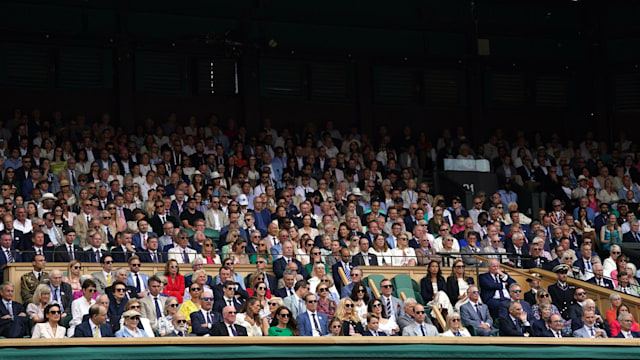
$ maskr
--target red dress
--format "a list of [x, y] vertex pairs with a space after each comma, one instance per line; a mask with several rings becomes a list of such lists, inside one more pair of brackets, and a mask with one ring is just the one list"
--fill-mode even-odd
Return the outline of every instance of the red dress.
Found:
[[177, 298], [180, 305], [183, 301], [183, 297], [185, 289], [185, 280], [184, 276], [180, 275], [176, 275], [175, 280], [172, 280], [170, 276], [166, 276], [167, 280], [167, 285], [164, 289], [163, 293], [169, 296], [173, 296]]

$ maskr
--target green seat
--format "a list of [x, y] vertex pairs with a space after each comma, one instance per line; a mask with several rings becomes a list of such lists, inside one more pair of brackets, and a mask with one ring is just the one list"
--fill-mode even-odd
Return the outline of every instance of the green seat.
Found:
[[467, 328], [467, 329], [472, 336], [477, 336], [476, 330], [474, 326], [470, 324], [466, 325], [465, 324], [465, 328]]
[[416, 297], [415, 293], [412, 288], [397, 288], [399, 289], [395, 289], [396, 294], [395, 296], [400, 299], [402, 300], [401, 295], [399, 294], [404, 293], [407, 298], [412, 298], [416, 299]]
[[219, 231], [215, 230], [216, 229], [205, 228], [205, 229], [204, 233], [206, 237], [211, 239], [217, 244], [219, 243], [220, 235]]
[[383, 279], [385, 279], [386, 278], [382, 275], [374, 274], [368, 276], [363, 279], [365, 283], [366, 286], [369, 286], [369, 279], [373, 280], [374, 283], [378, 290], [379, 292], [380, 290], [380, 284]]
[[189, 237], [192, 237], [193, 236], [195, 232], [192, 230], [187, 228], [183, 228], [188, 232]]
[[153, 275], [158, 276], [164, 276], [164, 271], [160, 271], [158, 272], [157, 272]]
[[69, 328], [70, 324], [70, 322], [73, 318], [73, 316], [72, 315], [68, 315], [61, 320], [61, 325], [66, 328]]
[[398, 274], [391, 279], [392, 283], [393, 284], [395, 289], [403, 288], [407, 288], [414, 289], [414, 288], [411, 277], [409, 275], [405, 274]]

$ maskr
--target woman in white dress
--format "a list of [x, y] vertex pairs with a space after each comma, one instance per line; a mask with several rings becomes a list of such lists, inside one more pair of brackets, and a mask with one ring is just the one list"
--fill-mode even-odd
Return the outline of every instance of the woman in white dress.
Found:
[[379, 324], [378, 331], [384, 332], [388, 335], [394, 335], [398, 333], [400, 329], [397, 323], [392, 319], [387, 316], [385, 308], [380, 300], [376, 299], [372, 299], [368, 305], [368, 312], [377, 315], [379, 318]]
[[410, 233], [404, 232], [399, 235], [397, 239], [398, 246], [391, 250], [392, 262], [393, 266], [417, 266], [417, 258], [415, 254], [415, 250], [409, 246], [409, 238], [412, 237]]
[[243, 305], [241, 310], [236, 316], [236, 320], [234, 324], [240, 325], [246, 328], [248, 336], [263, 336], [262, 328], [267, 325], [262, 322], [267, 322], [266, 317], [261, 317], [260, 312], [262, 307], [260, 300], [256, 297], [250, 297]]

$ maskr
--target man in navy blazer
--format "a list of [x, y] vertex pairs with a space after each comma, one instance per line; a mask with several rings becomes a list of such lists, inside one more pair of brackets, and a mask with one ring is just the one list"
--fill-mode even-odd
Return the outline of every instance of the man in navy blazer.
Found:
[[354, 265], [359, 266], [378, 266], [377, 256], [368, 253], [369, 247], [370, 247], [369, 242], [367, 238], [361, 238], [359, 241], [360, 252], [354, 256], [352, 261]]
[[147, 284], [149, 279], [149, 275], [140, 272], [141, 266], [141, 260], [138, 256], [134, 255], [129, 258], [128, 262], [130, 271], [126, 279], [126, 284], [127, 286], [135, 288], [137, 297], [140, 298], [148, 294], [148, 289]]
[[74, 254], [73, 255], [73, 259], [82, 261], [84, 258], [84, 254], [83, 249], [79, 246], [74, 244], [76, 237], [76, 233], [75, 229], [71, 228], [67, 228], [63, 230], [65, 243], [60, 245], [54, 249], [53, 258], [53, 262], [64, 262], [66, 263], [71, 261], [70, 253]]
[[588, 283], [596, 285], [607, 288], [613, 291], [615, 287], [611, 279], [604, 278], [603, 270], [603, 266], [600, 264], [593, 264], [593, 272], [594, 276], [587, 280]]
[[363, 332], [362, 336], [387, 336], [386, 332], [378, 331], [379, 325], [379, 317], [376, 315], [371, 313], [367, 315], [367, 328], [368, 329]]
[[351, 254], [348, 248], [341, 248], [341, 260], [335, 263], [332, 267], [332, 273], [335, 287], [339, 292], [343, 287], [349, 284], [343, 283], [342, 279], [339, 274], [339, 268], [347, 269], [348, 267], [349, 271], [344, 271], [348, 281], [351, 282], [350, 275], [355, 266], [351, 261]]
[[2, 301], [0, 301], [0, 336], [3, 336], [7, 338], [20, 338], [24, 335], [27, 318], [24, 308], [21, 303], [13, 301], [13, 298], [15, 289], [12, 283], [5, 281], [0, 287], [0, 296], [2, 297]]
[[3, 272], [6, 264], [11, 263], [22, 262], [21, 254], [15, 250], [17, 249], [12, 248], [12, 242], [11, 233], [3, 232], [0, 236], [0, 250], [3, 254], [0, 254], [0, 279], [3, 279]]
[[234, 324], [236, 319], [236, 310], [231, 306], [227, 306], [223, 308], [222, 314], [223, 320], [214, 324], [211, 329], [210, 334], [212, 336], [247, 336], [247, 332], [246, 328], [240, 325]]
[[520, 286], [516, 283], [509, 284], [509, 291], [510, 299], [501, 303], [498, 312], [498, 317], [505, 317], [508, 313], [508, 309], [510, 302], [514, 301], [519, 302], [522, 306], [522, 311], [527, 314], [527, 319], [532, 322], [533, 316], [531, 310], [531, 306], [529, 303], [522, 299], [522, 290]]
[[151, 236], [157, 237], [158, 235], [154, 232], [148, 232], [149, 224], [146, 219], [140, 219], [137, 224], [139, 231], [132, 236], [132, 243], [136, 249], [146, 249], [147, 244], [146, 243], [148, 238]]
[[517, 336], [522, 337], [526, 334], [532, 334], [530, 323], [526, 319], [526, 314], [522, 311], [522, 307], [519, 302], [511, 302], [508, 309], [508, 316], [499, 318], [499, 336]]
[[500, 262], [496, 259], [491, 259], [489, 262], [489, 272], [485, 273], [479, 275], [479, 283], [481, 290], [481, 297], [483, 301], [489, 308], [493, 316], [496, 317], [501, 303], [506, 300], [509, 300], [509, 296], [507, 288], [509, 285], [516, 282], [515, 280], [500, 270]]
[[284, 270], [286, 270], [288, 262], [295, 262], [298, 266], [297, 273], [306, 279], [308, 276], [304, 266], [298, 260], [293, 257], [293, 246], [291, 242], [287, 240], [282, 243], [282, 256], [273, 263], [273, 270], [275, 274], [277, 279], [281, 279], [283, 276]]
[[620, 313], [617, 319], [620, 325], [621, 330], [619, 334], [614, 338], [640, 338], [640, 332], [631, 331], [633, 324], [633, 316], [629, 313]]
[[219, 313], [212, 311], [213, 303], [213, 292], [206, 290], [200, 293], [200, 297], [201, 309], [190, 314], [192, 333], [201, 336], [209, 334], [213, 325], [223, 320]]
[[297, 320], [298, 329], [300, 330], [300, 336], [325, 336], [328, 332], [328, 317], [324, 314], [317, 311], [317, 296], [312, 293], [308, 293], [304, 298], [307, 311], [304, 312], [298, 315]]
[[103, 305], [93, 304], [89, 309], [89, 319], [83, 322], [75, 328], [74, 337], [95, 337], [93, 332], [96, 326], [98, 326], [100, 333], [100, 337], [112, 337], [114, 336], [110, 325], [106, 324], [107, 314], [107, 310]]

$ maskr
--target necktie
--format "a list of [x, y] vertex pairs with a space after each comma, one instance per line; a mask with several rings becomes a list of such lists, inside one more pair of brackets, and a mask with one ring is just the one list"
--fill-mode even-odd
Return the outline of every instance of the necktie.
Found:
[[495, 282], [499, 284], [500, 282], [501, 284], [501, 282], [498, 275], [496, 273], [495, 278]]
[[166, 221], [165, 217], [163, 214], [162, 216], [160, 216], [161, 222], [163, 225]]
[[555, 337], [558, 338], [562, 337], [561, 336], [560, 333], [555, 333]]
[[184, 336], [184, 333], [181, 331], [179, 331], [178, 334], [178, 336], [182, 336], [180, 337]]
[[591, 266], [590, 261], [586, 261], [586, 266], [588, 271], [591, 271]]
[[426, 336], [426, 332], [425, 331], [423, 323], [422, 325], [421, 323], [420, 327], [422, 334], [422, 336]]
[[14, 263], [15, 261], [14, 257], [13, 256], [10, 251], [11, 250], [6, 250], [7, 257], [8, 261], [8, 263]]
[[212, 319], [211, 314], [210, 312], [207, 312], [207, 324], [211, 324], [213, 323]]
[[475, 308], [477, 313], [481, 320], [482, 320], [482, 316], [481, 312], [479, 308], [479, 304], [475, 304]]
[[142, 243], [143, 245], [142, 245], [144, 248], [144, 245], [146, 242], [146, 234], [142, 234]]
[[156, 297], [154, 297], [155, 308], [156, 312], [156, 318], [159, 319], [162, 315], [159, 304], [158, 298]]
[[590, 328], [590, 332], [592, 337], [596, 336], [595, 335], [595, 331], [594, 328]]
[[41, 276], [41, 274], [39, 271], [36, 275], [37, 280], [39, 281]]
[[290, 297], [293, 293], [293, 291], [289, 288], [287, 288], [288, 294]]
[[142, 291], [141, 286], [140, 278], [138, 273], [135, 273], [136, 281], [136, 289], [139, 294]]
[[75, 260], [74, 257], [73, 246], [68, 246], [68, 253], [69, 259], [70, 261]]
[[158, 261], [157, 254], [154, 252], [152, 252], [151, 255], [153, 263], [158, 263]]
[[41, 250], [42, 249], [37, 249], [36, 254], [38, 255], [42, 255]]
[[99, 327], [98, 325], [95, 325], [93, 337], [96, 338], [100, 338], [100, 334]]
[[298, 305], [299, 309], [298, 312], [301, 313], [305, 310], [303, 310], [304, 308], [304, 303], [302, 299], [299, 299], [298, 301]]
[[460, 337], [462, 336], [460, 332], [458, 331], [457, 330], [454, 334], [455, 336]]
[[312, 315], [315, 328], [316, 331], [318, 332], [319, 336], [322, 336], [322, 332], [321, 332], [319, 324], [315, 313], [312, 314]]
[[111, 286], [111, 277], [110, 273], [108, 274], [107, 275], [107, 285], [110, 286]]
[[349, 282], [351, 282], [351, 278], [350, 275], [351, 271], [349, 265], [347, 264], [345, 264], [344, 267], [346, 278], [347, 278]]
[[7, 309], [12, 318], [13, 318], [14, 314], [13, 313], [12, 302], [8, 301], [10, 302], [5, 302], [5, 306]]
[[189, 259], [187, 255], [186, 250], [183, 250], [183, 262], [184, 264], [188, 264], [189, 263]]
[[227, 304], [230, 306], [234, 306], [233, 305], [231, 300], [227, 300]]
[[95, 256], [95, 262], [98, 263], [100, 262], [100, 251], [98, 250], [94, 252]]
[[235, 329], [232, 325], [229, 325], [229, 327], [234, 337], [237, 336], [237, 333]]
[[56, 302], [58, 302], [58, 290], [60, 289], [56, 288], [54, 290], [54, 299], [52, 299]]
[[390, 317], [392, 313], [391, 301], [388, 297], [386, 300], [387, 317], [388, 316]]

